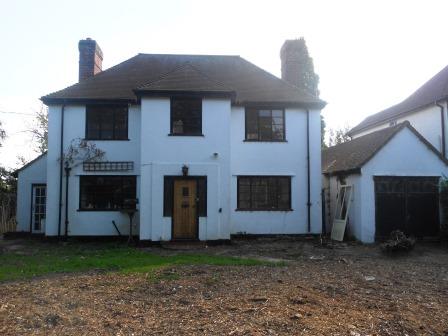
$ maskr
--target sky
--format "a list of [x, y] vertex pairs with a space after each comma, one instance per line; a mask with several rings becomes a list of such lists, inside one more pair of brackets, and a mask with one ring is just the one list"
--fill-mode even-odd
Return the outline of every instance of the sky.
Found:
[[280, 49], [285, 39], [305, 38], [320, 81], [321, 98], [328, 103], [323, 112], [328, 128], [354, 126], [367, 116], [400, 102], [448, 64], [448, 44], [446, 40], [446, 25], [447, 1], [381, 1], [315, 0], [309, 1], [213, 0], [107, 1], [82, 0], [50, 1], [0, 0], [0, 120], [8, 136], [0, 150], [0, 165], [13, 169], [19, 166], [18, 155], [28, 160], [38, 155], [33, 149], [33, 139], [27, 130], [33, 122], [35, 112], [41, 108], [40, 97], [75, 83], [78, 77], [78, 41], [89, 36], [98, 42], [104, 54], [103, 70], [140, 53], [211, 54], [238, 55], [280, 77]]

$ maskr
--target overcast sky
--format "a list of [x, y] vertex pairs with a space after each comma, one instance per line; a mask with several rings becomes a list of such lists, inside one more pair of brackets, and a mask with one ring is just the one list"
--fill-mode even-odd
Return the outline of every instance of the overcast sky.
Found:
[[39, 97], [75, 83], [78, 75], [78, 40], [89, 37], [98, 41], [104, 53], [103, 70], [140, 53], [232, 54], [241, 56], [276, 75], [280, 75], [279, 51], [285, 39], [305, 37], [320, 80], [321, 98], [329, 102], [323, 113], [329, 127], [354, 126], [365, 117], [399, 102], [448, 64], [448, 46], [446, 42], [448, 1], [296, 1], [229, 1], [169, 1], [110, 1], [79, 0], [75, 1], [12, 1], [0, 0], [0, 119], [9, 136], [0, 150], [0, 164], [12, 168], [17, 166], [17, 156], [22, 155], [27, 159], [34, 158], [30, 136], [25, 131], [33, 119], [32, 113], [40, 108]]

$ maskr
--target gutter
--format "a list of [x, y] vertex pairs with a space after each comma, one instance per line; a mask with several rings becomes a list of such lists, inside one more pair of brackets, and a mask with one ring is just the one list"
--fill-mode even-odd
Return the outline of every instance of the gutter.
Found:
[[[444, 106], [440, 104], [437, 102], [434, 104], [440, 108], [441, 116], [441, 121], [442, 147], [441, 153], [442, 153], [443, 158], [446, 158], [446, 148], [445, 129], [445, 119]], [[448, 104], [448, 101], [447, 102]]]
[[310, 135], [309, 118], [310, 112], [307, 108], [306, 112], [307, 112], [306, 122], [307, 144], [307, 215], [308, 233], [312, 232], [311, 231], [311, 208], [312, 204], [311, 202], [311, 198], [310, 183], [311, 185], [310, 176]]
[[61, 108], [61, 121], [60, 130], [61, 128], [60, 137], [60, 167], [59, 188], [59, 200], [58, 221], [58, 237], [62, 236], [61, 235], [61, 230], [62, 208], [62, 194], [63, 172], [63, 152], [64, 146], [63, 148], [64, 126], [65, 102]]

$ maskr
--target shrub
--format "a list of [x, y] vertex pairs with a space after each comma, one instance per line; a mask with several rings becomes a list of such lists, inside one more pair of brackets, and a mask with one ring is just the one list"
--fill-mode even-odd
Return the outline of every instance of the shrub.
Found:
[[411, 237], [406, 236], [403, 232], [399, 230], [391, 231], [390, 239], [381, 245], [381, 249], [385, 252], [388, 253], [403, 252], [407, 252], [413, 249], [415, 244], [415, 239]]

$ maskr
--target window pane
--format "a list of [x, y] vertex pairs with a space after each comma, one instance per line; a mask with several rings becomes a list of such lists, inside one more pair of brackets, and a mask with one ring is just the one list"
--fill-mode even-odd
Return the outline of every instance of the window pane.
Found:
[[277, 194], [278, 200], [278, 208], [281, 209], [289, 209], [291, 208], [290, 199], [290, 187], [291, 181], [290, 183], [290, 178], [279, 178], [278, 181], [278, 196]]
[[101, 114], [97, 111], [87, 109], [86, 116], [86, 120], [87, 124], [86, 127], [86, 138], [89, 139], [98, 139], [100, 138], [100, 134]]
[[238, 203], [237, 207], [240, 209], [250, 209], [251, 207], [251, 203], [250, 186], [251, 182], [250, 178], [239, 177], [238, 180]]
[[255, 209], [269, 209], [270, 207], [269, 201], [268, 184], [268, 180], [264, 178], [254, 178], [252, 181], [252, 207]]
[[171, 132], [173, 134], [187, 134], [198, 135], [202, 133], [202, 100], [199, 98], [171, 98], [171, 123], [172, 127]]
[[165, 176], [164, 181], [164, 202], [163, 215], [167, 217], [168, 217], [172, 216], [173, 198], [173, 178], [168, 176]]
[[112, 140], [113, 138], [114, 122], [114, 115], [113, 111], [108, 110], [110, 111], [104, 111], [101, 116], [100, 135], [100, 139], [107, 140]]
[[257, 110], [246, 110], [246, 140], [258, 140], [258, 114]]
[[260, 135], [259, 140], [271, 140], [272, 138], [272, 118], [269, 116], [260, 117], [262, 116], [259, 117], [259, 133]]
[[120, 111], [118, 108], [116, 112], [115, 110], [115, 114], [114, 135], [114, 139], [121, 139], [126, 140], [128, 136], [128, 113], [127, 109], [121, 109]]
[[197, 187], [198, 207], [198, 215], [202, 217], [206, 217], [207, 215], [207, 182], [206, 177], [202, 178], [198, 178], [197, 183]]

